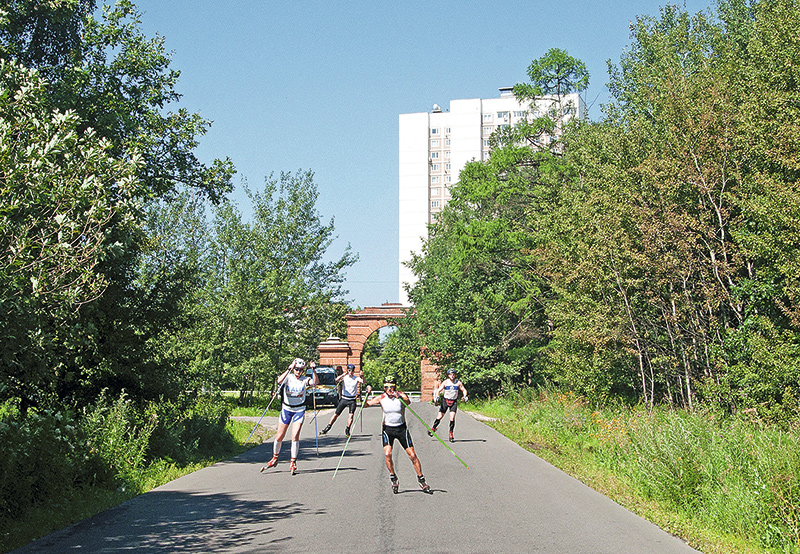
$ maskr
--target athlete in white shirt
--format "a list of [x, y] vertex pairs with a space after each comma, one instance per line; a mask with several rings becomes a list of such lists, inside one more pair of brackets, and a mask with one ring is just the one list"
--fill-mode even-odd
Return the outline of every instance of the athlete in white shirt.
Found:
[[405, 407], [410, 401], [406, 393], [397, 390], [392, 376], [387, 376], [384, 381], [384, 391], [381, 395], [374, 397], [367, 401], [366, 406], [380, 405], [383, 410], [383, 420], [382, 439], [387, 469], [389, 470], [393, 493], [397, 494], [399, 490], [399, 482], [395, 472], [392, 457], [392, 448], [396, 439], [405, 450], [413, 466], [418, 478], [418, 483], [424, 493], [432, 494], [432, 490], [425, 480], [423, 475], [420, 461], [415, 451], [411, 437], [406, 425], [404, 415]]
[[[334, 423], [345, 408], [349, 408], [349, 415], [345, 431], [345, 435], [349, 437], [356, 407], [356, 399], [359, 394], [359, 387], [365, 384], [362, 376], [355, 376], [355, 368], [354, 364], [347, 364], [347, 373], [343, 373], [335, 378], [336, 383], [342, 382], [342, 390], [341, 397], [335, 412], [326, 426], [319, 434], [325, 435], [329, 431]], [[373, 390], [370, 386], [366, 385], [366, 391], [368, 395]]]
[[261, 468], [262, 472], [277, 465], [281, 445], [290, 424], [292, 424], [290, 469], [293, 476], [296, 472], [296, 461], [299, 451], [299, 438], [305, 415], [305, 398], [307, 389], [319, 384], [318, 377], [314, 370], [315, 366], [313, 361], [308, 363], [312, 371], [312, 376], [305, 376], [305, 362], [297, 357], [289, 366], [285, 372], [278, 376], [277, 381], [280, 391], [282, 404], [277, 431], [273, 445], [273, 456], [269, 462]]
[[455, 370], [451, 368], [447, 372], [448, 378], [439, 385], [434, 392], [434, 398], [438, 398], [441, 394], [441, 404], [435, 420], [432, 425], [431, 429], [428, 433], [430, 437], [435, 432], [445, 413], [450, 409], [449, 441], [454, 443], [454, 437], [453, 433], [455, 425], [455, 420], [457, 409], [459, 392], [463, 392], [463, 398], [465, 402], [468, 400], [467, 390], [459, 379], [457, 379]]

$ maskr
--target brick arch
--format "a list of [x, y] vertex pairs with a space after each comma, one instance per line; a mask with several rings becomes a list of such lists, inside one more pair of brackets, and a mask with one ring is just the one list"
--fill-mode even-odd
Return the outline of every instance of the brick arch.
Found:
[[[385, 303], [378, 307], [368, 307], [346, 315], [347, 329], [347, 340], [343, 341], [336, 337], [332, 337], [319, 345], [320, 365], [345, 366], [352, 363], [355, 367], [357, 374], [361, 374], [362, 355], [365, 343], [370, 336], [381, 328], [392, 325], [391, 320], [405, 317], [407, 308], [397, 303]], [[438, 367], [430, 362], [423, 355], [421, 363], [421, 382], [422, 396], [421, 401], [431, 400], [435, 382], [438, 377]]]

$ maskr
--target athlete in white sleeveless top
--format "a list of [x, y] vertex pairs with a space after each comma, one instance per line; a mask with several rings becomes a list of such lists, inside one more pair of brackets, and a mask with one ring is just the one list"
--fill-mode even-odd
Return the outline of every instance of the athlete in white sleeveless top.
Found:
[[396, 439], [405, 450], [413, 466], [418, 478], [419, 485], [423, 492], [432, 494], [432, 490], [426, 482], [422, 472], [421, 463], [415, 451], [411, 437], [405, 422], [405, 407], [410, 401], [406, 393], [397, 390], [392, 376], [387, 376], [384, 381], [384, 391], [381, 395], [374, 397], [367, 401], [366, 406], [380, 405], [383, 410], [383, 420], [382, 439], [385, 457], [385, 463], [390, 473], [392, 490], [396, 495], [399, 491], [399, 482], [395, 472], [392, 457], [392, 448]]
[[287, 432], [289, 425], [292, 424], [290, 469], [293, 476], [296, 472], [296, 461], [299, 451], [299, 438], [305, 415], [305, 398], [307, 389], [319, 384], [318, 377], [314, 370], [315, 366], [313, 361], [308, 363], [312, 371], [312, 376], [305, 376], [306, 363], [301, 359], [297, 357], [289, 366], [286, 371], [277, 377], [277, 383], [280, 388], [281, 402], [282, 404], [277, 431], [273, 445], [273, 456], [269, 462], [261, 468], [262, 472], [277, 465], [281, 444]]
[[[346, 408], [350, 410], [345, 431], [345, 435], [349, 437], [351, 428], [354, 418], [354, 413], [356, 409], [356, 400], [359, 395], [359, 388], [365, 384], [363, 378], [355, 375], [355, 364], [347, 364], [347, 373], [343, 373], [335, 378], [336, 383], [342, 382], [342, 390], [341, 397], [336, 409], [329, 422], [320, 434], [325, 435], [330, 429], [339, 416]], [[369, 385], [365, 386], [367, 394], [371, 393], [372, 389]]]

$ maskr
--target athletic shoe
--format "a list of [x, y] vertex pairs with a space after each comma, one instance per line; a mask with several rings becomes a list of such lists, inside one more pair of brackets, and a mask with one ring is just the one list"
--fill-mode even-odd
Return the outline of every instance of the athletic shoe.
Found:
[[320, 431], [321, 436], [322, 435], [324, 435], [331, 429], [331, 425], [329, 423], [324, 429]]
[[259, 470], [263, 473], [266, 469], [271, 468], [276, 466], [278, 462], [278, 457], [277, 455], [273, 455], [273, 456], [269, 462]]
[[419, 477], [418, 480], [420, 486], [422, 491], [428, 494], [433, 494], [433, 492], [431, 488], [426, 482], [424, 478], [425, 477]]
[[290, 463], [290, 468], [292, 476], [293, 475], [295, 475], [297, 470], [296, 460], [294, 459], [292, 459]]
[[452, 432], [450, 432], [449, 435], [449, 440], [451, 443], [454, 442], [454, 437]]
[[392, 491], [394, 494], [398, 494], [399, 490], [399, 481], [396, 475], [390, 475]]
[[350, 427], [346, 427], [345, 431], [345, 435], [348, 437], [350, 437]]

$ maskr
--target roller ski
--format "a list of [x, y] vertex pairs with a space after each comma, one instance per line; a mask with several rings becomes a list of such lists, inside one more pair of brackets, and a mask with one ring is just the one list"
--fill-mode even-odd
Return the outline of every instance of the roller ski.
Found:
[[391, 482], [391, 486], [393, 494], [398, 494], [399, 490], [399, 481], [396, 475], [391, 475], [390, 478]]
[[290, 463], [290, 467], [291, 475], [296, 475], [297, 469], [296, 460], [294, 459], [292, 459]]
[[266, 465], [261, 467], [260, 472], [261, 473], [262, 473], [268, 469], [276, 466], [278, 462], [278, 457], [277, 455], [273, 455], [273, 456]]
[[431, 488], [426, 482], [424, 476], [419, 476], [418, 479], [419, 485], [422, 491], [423, 492], [429, 494], [433, 494], [433, 490]]

